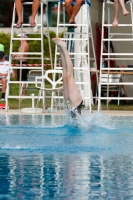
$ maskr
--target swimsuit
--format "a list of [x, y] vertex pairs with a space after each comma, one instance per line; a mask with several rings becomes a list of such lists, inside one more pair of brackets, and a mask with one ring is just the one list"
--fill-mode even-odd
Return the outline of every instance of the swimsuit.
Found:
[[71, 117], [74, 118], [76, 118], [77, 114], [79, 114], [77, 115], [81, 114], [82, 104], [83, 106], [83, 101], [81, 101], [81, 103], [76, 107], [72, 108], [69, 100], [67, 100], [67, 105], [69, 110], [70, 108], [71, 113]]

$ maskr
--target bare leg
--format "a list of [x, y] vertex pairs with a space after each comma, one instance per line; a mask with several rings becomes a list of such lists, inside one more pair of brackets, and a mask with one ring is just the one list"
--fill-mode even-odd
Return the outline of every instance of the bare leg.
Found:
[[6, 78], [4, 78], [1, 80], [2, 86], [2, 93], [5, 93], [6, 89], [6, 81], [7, 83]]
[[69, 98], [68, 90], [67, 85], [67, 81], [66, 77], [67, 73], [67, 67], [65, 61], [64, 55], [60, 47], [60, 52], [61, 58], [63, 69], [63, 95], [66, 102]]
[[26, 96], [27, 94], [27, 90], [25, 90], [27, 85], [27, 84], [24, 83], [22, 86], [22, 96]]
[[38, 11], [40, 4], [40, 0], [34, 0], [32, 6], [32, 14], [30, 23], [33, 28], [36, 24], [35, 21], [35, 17]]
[[118, 0], [114, 0], [114, 20], [112, 24], [112, 26], [118, 26], [118, 18], [120, 7], [119, 1]]
[[121, 6], [123, 11], [123, 15], [125, 16], [129, 14], [129, 13], [126, 8], [125, 5], [125, 4], [124, 0], [119, 0], [119, 2]]
[[[65, 74], [63, 74], [63, 83], [63, 87], [65, 86], [64, 90], [64, 95], [65, 97], [69, 97], [69, 99], [71, 103], [72, 106], [75, 107], [79, 105], [81, 103], [82, 99], [82, 98], [76, 84], [75, 83], [73, 76], [73, 65], [70, 57], [68, 52], [66, 48], [66, 43], [62, 41], [58, 38], [54, 38], [56, 39], [53, 39], [54, 43], [56, 43], [61, 49], [60, 51], [61, 55], [63, 70], [64, 70], [63, 73], [65, 72]], [[65, 82], [64, 81], [65, 78]], [[66, 91], [67, 89], [67, 93]], [[64, 84], [65, 84], [67, 85], [65, 85]]]
[[18, 18], [18, 22], [17, 20], [18, 27], [17, 26], [15, 27], [19, 28], [22, 26], [19, 27], [19, 23], [20, 25], [23, 21], [22, 16], [22, 1], [20, 0], [15, 0], [16, 10]]
[[75, 22], [75, 17], [79, 11], [81, 7], [81, 5], [83, 1], [84, 0], [76, 0], [76, 3], [73, 8], [72, 14], [69, 21], [71, 24], [71, 22]]
[[69, 17], [70, 18], [72, 14], [73, 10], [73, 8], [71, 4], [72, 2], [72, 0], [65, 0], [65, 9]]

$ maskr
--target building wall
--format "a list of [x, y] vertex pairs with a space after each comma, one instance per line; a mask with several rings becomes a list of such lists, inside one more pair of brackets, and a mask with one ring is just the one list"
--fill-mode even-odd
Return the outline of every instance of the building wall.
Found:
[[92, 4], [92, 6], [90, 10], [91, 12], [91, 18], [93, 33], [94, 37], [94, 41], [96, 41], [96, 30], [95, 26], [96, 28], [96, 23], [101, 23], [101, 2], [98, 0], [91, 0]]

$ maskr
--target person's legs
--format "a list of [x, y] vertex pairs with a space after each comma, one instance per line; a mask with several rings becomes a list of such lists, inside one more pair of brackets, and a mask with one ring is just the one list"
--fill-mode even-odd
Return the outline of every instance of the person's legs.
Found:
[[61, 58], [63, 70], [63, 95], [66, 102], [69, 98], [68, 90], [67, 85], [67, 81], [66, 77], [67, 73], [67, 68], [65, 60], [64, 55], [60, 47], [60, 51], [59, 49]]
[[18, 18], [18, 19], [17, 23], [16, 28], [20, 28], [22, 24], [23, 21], [22, 16], [22, 1], [20, 0], [15, 0], [16, 10]]
[[125, 4], [124, 0], [119, 0], [119, 2], [121, 6], [123, 11], [123, 15], [125, 16], [129, 14], [129, 13], [126, 8], [125, 5]]
[[38, 11], [40, 4], [40, 0], [33, 0], [32, 9], [32, 14], [30, 24], [31, 28], [32, 27], [36, 26], [35, 19], [35, 17]]
[[[73, 65], [70, 57], [68, 52], [66, 48], [66, 43], [62, 41], [58, 38], [53, 39], [54, 42], [59, 46], [60, 46], [61, 50], [61, 58], [63, 62], [62, 63], [63, 68], [67, 70], [65, 71], [64, 69], [63, 73], [64, 71], [66, 72], [63, 76], [63, 80], [65, 79], [66, 83], [65, 81], [66, 86], [65, 84], [65, 89], [67, 89], [68, 95], [66, 92], [65, 94], [67, 98], [67, 94], [71, 103], [72, 107], [76, 107], [80, 105], [82, 100], [82, 98], [76, 84], [75, 83], [73, 76]], [[63, 84], [64, 86], [64, 81]]]
[[5, 97], [6, 85], [7, 81], [6, 78], [2, 78], [0, 81], [2, 84], [2, 94], [1, 98], [4, 99], [5, 99]]
[[[27, 79], [28, 69], [22, 69], [22, 81], [27, 81]], [[26, 96], [27, 94], [27, 89], [26, 91], [27, 83], [23, 83], [22, 86], [22, 96]], [[23, 62], [23, 64], [27, 63], [28, 62]]]
[[83, 0], [76, 0], [76, 2], [73, 8], [73, 9], [69, 22], [72, 23], [70, 22], [75, 22], [75, 17], [79, 11], [81, 7], [81, 3], [82, 5]]
[[69, 17], [70, 19], [73, 11], [73, 8], [71, 4], [72, 4], [72, 0], [65, 0], [65, 9]]
[[112, 24], [112, 26], [118, 26], [118, 18], [120, 7], [119, 1], [118, 0], [114, 0], [114, 20]]

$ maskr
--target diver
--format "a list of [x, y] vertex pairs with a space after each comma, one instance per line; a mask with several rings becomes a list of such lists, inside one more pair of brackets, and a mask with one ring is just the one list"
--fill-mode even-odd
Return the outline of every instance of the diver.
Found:
[[82, 96], [81, 95], [74, 80], [73, 73], [73, 65], [70, 57], [66, 47], [66, 43], [63, 41], [57, 36], [57, 37], [52, 39], [54, 43], [58, 45], [61, 57], [62, 64], [63, 70], [63, 93], [66, 105], [67, 105], [67, 109], [71, 111], [71, 114], [72, 118], [77, 118], [75, 117], [79, 114], [81, 114], [81, 110], [83, 102]]

